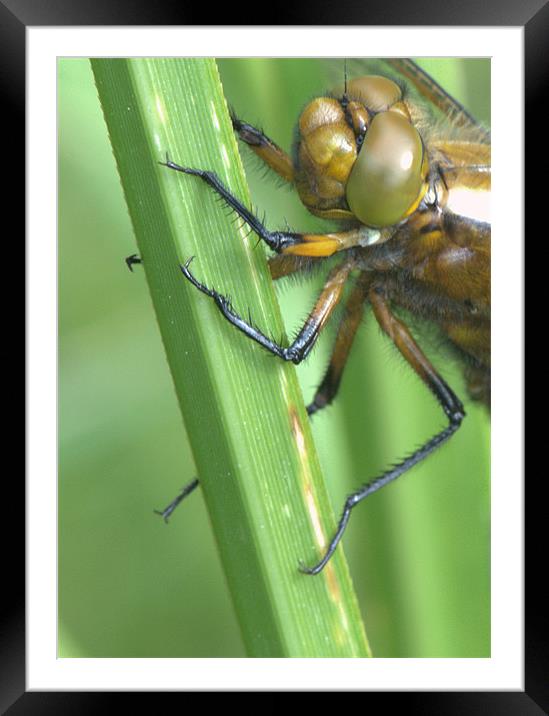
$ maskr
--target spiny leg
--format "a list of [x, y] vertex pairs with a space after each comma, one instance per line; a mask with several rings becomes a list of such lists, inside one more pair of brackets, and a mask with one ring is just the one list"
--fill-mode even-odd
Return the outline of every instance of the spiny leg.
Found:
[[241, 120], [231, 113], [231, 117], [233, 128], [241, 140], [250, 147], [253, 152], [283, 179], [288, 182], [292, 182], [294, 177], [294, 168], [290, 156], [260, 130]]
[[307, 411], [310, 416], [330, 404], [336, 396], [340, 383], [343, 371], [352, 347], [356, 333], [360, 325], [364, 312], [365, 303], [371, 281], [371, 273], [362, 272], [357, 283], [349, 297], [345, 309], [345, 313], [338, 330], [328, 368], [316, 392], [312, 402], [307, 406]]
[[155, 514], [162, 516], [165, 522], [168, 522], [169, 518], [173, 512], [181, 502], [184, 499], [195, 490], [199, 483], [199, 479], [195, 478], [183, 488], [179, 495], [163, 510], [154, 510]]
[[346, 280], [354, 266], [353, 262], [347, 261], [331, 270], [314, 307], [296, 338], [288, 347], [283, 347], [266, 336], [248, 321], [246, 321], [235, 312], [227, 298], [216, 291], [207, 287], [196, 279], [189, 269], [192, 258], [180, 267], [185, 277], [197, 288], [206, 295], [213, 299], [216, 305], [226, 319], [245, 334], [275, 355], [285, 360], [298, 364], [307, 356], [314, 345], [322, 329], [334, 310], [341, 297]]
[[350, 248], [365, 239], [363, 231], [356, 229], [344, 232], [338, 232], [327, 234], [311, 234], [282, 231], [269, 231], [259, 219], [234, 196], [227, 189], [214, 172], [180, 166], [172, 161], [167, 157], [165, 162], [159, 163], [170, 169], [200, 178], [212, 188], [250, 227], [274, 252], [303, 256], [320, 257], [330, 256], [337, 252]]
[[215, 173], [210, 171], [190, 168], [181, 166], [171, 161], [167, 155], [166, 162], [160, 163], [170, 169], [200, 178], [212, 188], [252, 229], [272, 250], [278, 253], [294, 241], [294, 235], [287, 232], [272, 232], [268, 231], [261, 221], [235, 197], [229, 191], [219, 179]]
[[347, 498], [334, 536], [321, 560], [312, 567], [300, 566], [300, 570], [307, 574], [317, 574], [322, 570], [333, 554], [342, 537], [349, 520], [352, 509], [369, 495], [375, 492], [396, 479], [422, 460], [450, 438], [459, 427], [465, 415], [462, 404], [452, 390], [439, 375], [418, 346], [405, 324], [393, 315], [381, 288], [371, 288], [368, 295], [376, 317], [382, 329], [393, 341], [400, 352], [438, 400], [448, 419], [448, 426], [433, 437], [417, 450], [376, 479], [368, 483]]

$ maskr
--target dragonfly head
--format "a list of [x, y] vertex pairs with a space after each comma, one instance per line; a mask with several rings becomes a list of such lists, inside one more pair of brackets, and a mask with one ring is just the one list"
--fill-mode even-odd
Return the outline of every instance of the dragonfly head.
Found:
[[367, 226], [384, 227], [398, 223], [416, 208], [427, 187], [428, 164], [421, 137], [412, 123], [399, 86], [388, 78], [371, 75], [346, 82], [342, 95], [316, 98], [305, 107], [299, 119], [295, 182], [301, 200], [311, 212], [325, 218], [342, 219], [355, 218]]

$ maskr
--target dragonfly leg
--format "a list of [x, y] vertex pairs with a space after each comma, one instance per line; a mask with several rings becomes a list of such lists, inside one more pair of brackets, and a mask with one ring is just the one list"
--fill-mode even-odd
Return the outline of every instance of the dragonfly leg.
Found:
[[337, 393], [345, 366], [364, 313], [365, 302], [367, 298], [369, 286], [371, 282], [371, 273], [362, 272], [348, 300], [345, 309], [345, 313], [339, 327], [328, 367], [311, 403], [307, 407], [308, 414], [312, 415], [332, 402]]
[[133, 254], [125, 258], [125, 262], [128, 268], [132, 273], [133, 271], [132, 265], [142, 264], [142, 259], [137, 255], [139, 254]]
[[269, 257], [268, 263], [271, 276], [274, 281], [298, 272], [302, 271], [306, 272], [316, 262], [321, 262], [323, 258], [306, 257], [287, 254], [279, 254]]
[[170, 169], [200, 178], [214, 190], [250, 227], [274, 252], [313, 257], [326, 257], [356, 245], [363, 240], [363, 233], [355, 229], [350, 231], [325, 234], [312, 234], [283, 231], [269, 231], [260, 220], [235, 197], [228, 190], [214, 172], [180, 166], [172, 161], [167, 157], [165, 162], [159, 162]]
[[163, 510], [154, 510], [155, 514], [161, 515], [166, 523], [173, 512], [181, 502], [185, 498], [194, 491], [199, 484], [199, 480], [195, 478], [183, 488], [178, 496]]
[[247, 321], [237, 314], [226, 297], [200, 283], [188, 269], [192, 259], [180, 267], [185, 277], [198, 289], [203, 293], [213, 299], [216, 305], [226, 319], [240, 330], [247, 336], [275, 355], [285, 360], [298, 364], [307, 357], [314, 345], [321, 331], [335, 308], [341, 297], [346, 280], [354, 266], [353, 262], [347, 261], [333, 269], [329, 274], [325, 284], [317, 299], [316, 303], [295, 340], [287, 347], [283, 347], [266, 336], [252, 324], [250, 319]]
[[438, 400], [448, 419], [448, 425], [418, 449], [374, 480], [366, 484], [347, 498], [335, 533], [321, 560], [311, 568], [300, 564], [300, 571], [309, 574], [317, 574], [324, 568], [340, 542], [349, 520], [352, 509], [368, 496], [396, 479], [425, 458], [451, 437], [459, 427], [466, 414], [460, 401], [451, 389], [439, 375], [418, 346], [406, 325], [392, 313], [382, 289], [373, 286], [367, 294], [380, 327], [393, 341], [400, 352]]
[[239, 119], [231, 112], [232, 125], [240, 140], [247, 144], [254, 153], [269, 167], [273, 170], [284, 180], [288, 182], [292, 182], [294, 177], [294, 169], [292, 160], [290, 156], [260, 130], [245, 122]]

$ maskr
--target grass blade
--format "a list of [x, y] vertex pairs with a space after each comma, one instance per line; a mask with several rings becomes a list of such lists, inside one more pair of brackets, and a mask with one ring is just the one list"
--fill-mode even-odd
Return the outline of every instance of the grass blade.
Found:
[[282, 325], [262, 249], [253, 250], [257, 239], [229, 221], [209, 189], [196, 179], [171, 172], [159, 164], [168, 149], [173, 160], [189, 166], [213, 169], [237, 196], [250, 203], [216, 68], [212, 60], [137, 59], [127, 60], [91, 60], [94, 74], [166, 353], [246, 646], [251, 656], [331, 657], [370, 655], [367, 641], [341, 548], [321, 576], [310, 578], [297, 572], [298, 559], [312, 564], [336, 526], [321, 476], [294, 368], [270, 357], [227, 324], [210, 301], [184, 281], [177, 264], [196, 254], [193, 270], [200, 280], [234, 297], [235, 307], [265, 329], [282, 336]]

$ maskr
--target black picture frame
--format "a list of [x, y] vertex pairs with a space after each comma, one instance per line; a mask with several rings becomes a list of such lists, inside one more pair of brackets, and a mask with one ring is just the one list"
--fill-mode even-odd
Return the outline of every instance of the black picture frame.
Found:
[[[343, 0], [336, 9], [325, 3], [301, 3], [285, 10], [275, 8], [277, 23], [284, 18], [287, 25], [446, 25], [523, 26], [525, 43], [525, 140], [526, 176], [530, 178], [525, 195], [526, 234], [533, 236], [532, 224], [538, 208], [544, 205], [543, 184], [532, 179], [536, 176], [533, 157], [539, 162], [537, 139], [547, 133], [543, 103], [548, 77], [549, 5], [540, 0], [518, 3], [460, 1], [437, 3], [427, 0], [414, 3], [376, 2], [358, 6]], [[120, 0], [115, 3], [98, 0], [91, 3], [56, 0], [43, 4], [37, 0], [2, 0], [0, 6], [0, 79], [4, 121], [10, 138], [3, 150], [5, 177], [9, 170], [7, 206], [11, 216], [24, 216], [24, 188], [25, 29], [29, 26], [103, 25], [201, 25], [201, 9], [169, 2], [140, 3], [136, 0]], [[525, 692], [369, 692], [366, 706], [372, 708], [372, 699], [381, 696], [392, 700], [391, 706], [397, 708], [400, 701], [408, 713], [435, 714], [520, 714], [526, 716], [546, 713], [549, 708], [549, 662], [547, 652], [547, 591], [542, 582], [544, 554], [545, 522], [536, 512], [543, 509], [543, 479], [531, 481], [527, 487], [525, 583], [526, 593], [525, 633]], [[1, 614], [0, 710], [12, 714], [94, 712], [109, 705], [112, 699], [120, 703], [118, 694], [71, 692], [25, 692], [25, 536], [22, 520], [15, 524], [6, 519], [2, 525], [6, 533], [3, 542], [7, 559], [4, 570], [4, 595], [6, 602]], [[7, 506], [24, 505], [24, 481], [13, 471], [4, 482], [4, 499]], [[215, 12], [219, 24], [237, 24], [245, 13], [244, 6], [231, 7], [231, 16], [224, 18], [224, 9]], [[149, 697], [158, 698], [155, 694], [139, 693], [140, 705], [146, 709]], [[509, 116], [520, 109], [520, 102], [510, 97]], [[269, 25], [270, 6], [265, 6], [261, 24]], [[22, 245], [11, 230], [9, 244]]]

